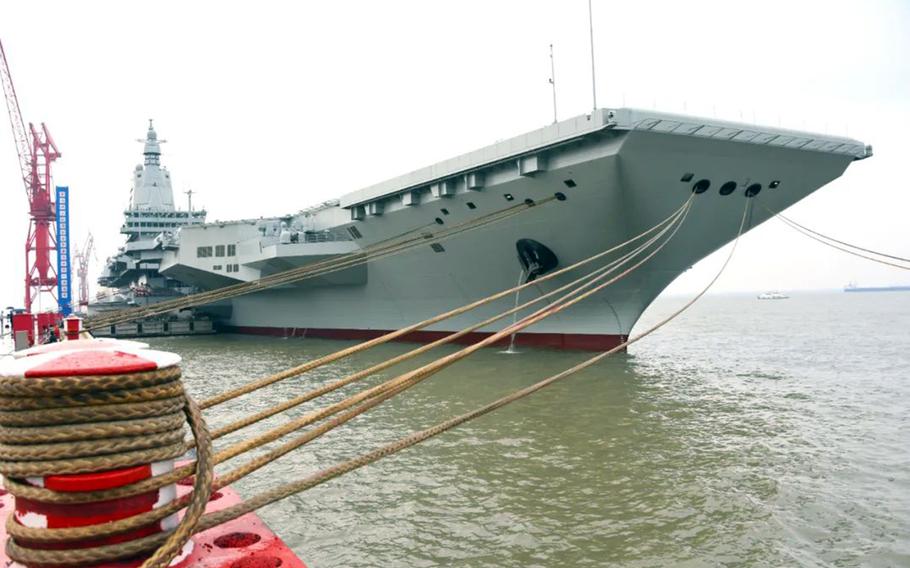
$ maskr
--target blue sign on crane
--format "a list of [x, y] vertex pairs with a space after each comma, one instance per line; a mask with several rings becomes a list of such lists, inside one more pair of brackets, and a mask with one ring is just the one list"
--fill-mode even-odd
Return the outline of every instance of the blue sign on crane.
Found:
[[57, 264], [58, 304], [61, 314], [65, 317], [72, 313], [71, 282], [70, 242], [69, 235], [69, 215], [68, 186], [56, 186], [56, 216]]

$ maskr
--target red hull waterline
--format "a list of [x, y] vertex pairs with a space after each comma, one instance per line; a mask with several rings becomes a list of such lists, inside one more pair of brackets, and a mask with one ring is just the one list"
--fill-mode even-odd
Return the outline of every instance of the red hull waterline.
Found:
[[[515, 345], [523, 346], [567, 350], [596, 351], [604, 351], [615, 348], [627, 339], [625, 335], [603, 334], [519, 333], [516, 337]], [[375, 330], [279, 327], [257, 326], [221, 326], [219, 330], [229, 333], [264, 335], [282, 337], [311, 337], [344, 340], [369, 340], [391, 332], [387, 330]], [[414, 331], [396, 340], [402, 342], [429, 343], [448, 336], [452, 332], [436, 331]], [[471, 332], [454, 341], [460, 344], [471, 344], [491, 336], [492, 332]], [[508, 345], [509, 339], [505, 338], [493, 344], [497, 346]]]

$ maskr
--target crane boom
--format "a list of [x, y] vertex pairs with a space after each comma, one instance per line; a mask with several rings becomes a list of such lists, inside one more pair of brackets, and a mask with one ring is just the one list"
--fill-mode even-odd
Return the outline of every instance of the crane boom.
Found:
[[25, 127], [4, 49], [0, 42], [0, 76], [18, 155], [21, 174], [28, 198], [30, 219], [29, 230], [25, 245], [25, 310], [31, 312], [33, 301], [38, 300], [39, 310], [41, 294], [49, 294], [56, 300], [55, 290], [58, 279], [51, 255], [57, 251], [55, 232], [56, 205], [51, 191], [52, 179], [52, 163], [61, 156], [59, 151], [46, 126], [42, 122], [39, 129], [30, 123]]
[[92, 233], [90, 232], [82, 249], [77, 252], [75, 256], [77, 274], [79, 278], [79, 305], [82, 311], [87, 312], [89, 301], [89, 288], [88, 271], [89, 261], [94, 249], [94, 241]]
[[30, 141], [21, 112], [2, 42], [0, 42], [0, 77], [6, 101], [10, 121], [18, 154], [20, 169], [24, 186], [30, 202], [32, 198], [30, 190], [31, 185], [30, 180], [34, 158], [32, 154]]

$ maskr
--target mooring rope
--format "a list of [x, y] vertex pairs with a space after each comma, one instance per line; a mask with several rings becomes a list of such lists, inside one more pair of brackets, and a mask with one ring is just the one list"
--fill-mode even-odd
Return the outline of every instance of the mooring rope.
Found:
[[693, 201], [694, 193], [681, 206], [662, 221], [633, 237], [608, 249], [558, 270], [546, 274], [533, 281], [504, 290], [400, 329], [299, 365], [259, 379], [207, 399], [200, 404], [202, 408], [207, 409], [217, 405], [291, 377], [298, 376], [309, 371], [371, 348], [391, 341], [434, 324], [470, 311], [494, 301], [555, 278], [600, 259], [646, 237], [672, 221]]
[[[663, 229], [668, 232], [672, 227], [671, 234], [643, 259], [619, 275], [599, 284], [596, 283], [607, 276], [602, 274], [582, 285], [577, 287], [549, 306], [541, 309], [487, 338], [457, 352], [440, 358], [415, 370], [403, 374], [322, 409], [307, 414], [249, 440], [240, 443], [217, 454], [216, 461], [223, 457], [238, 455], [258, 446], [274, 441], [292, 432], [338, 412], [349, 409], [355, 405], [386, 394], [398, 394], [432, 376], [442, 369], [468, 356], [477, 350], [523, 329], [569, 307], [596, 292], [626, 276], [655, 255], [670, 241], [682, 224], [689, 209], [685, 208], [679, 222]], [[239, 470], [230, 474], [237, 474], [236, 479], [250, 473], [244, 465]], [[304, 441], [312, 440], [309, 433], [304, 435]], [[368, 405], [364, 410], [374, 405]]]
[[866, 253], [906, 263], [910, 263], [910, 259], [890, 254], [880, 252], [839, 240], [806, 227], [788, 218], [782, 214], [773, 210], [762, 202], [759, 202], [763, 208], [783, 222], [791, 228], [808, 237], [827, 246], [854, 256], [889, 266], [905, 270], [910, 270], [910, 266], [898, 264], [861, 253]]
[[545, 300], [614, 268], [622, 262], [639, 253], [655, 241], [657, 237], [653, 238], [626, 255], [555, 289], [463, 329], [421, 346], [329, 383], [258, 412], [234, 421], [213, 431], [212, 436], [216, 439], [276, 415], [359, 380], [373, 375], [398, 364], [416, 357], [437, 347], [454, 342], [468, 334]]
[[[747, 200], [736, 236], [722, 266], [704, 288], [680, 308], [636, 336], [560, 372], [482, 406], [305, 477], [264, 491], [237, 505], [209, 514], [202, 514], [211, 491], [234, 482], [409, 389], [473, 353], [575, 305], [640, 268], [662, 250], [682, 227], [691, 209], [692, 197], [675, 212], [653, 228], [615, 247], [536, 280], [434, 317], [443, 320], [586, 264], [651, 235], [630, 252], [555, 289], [441, 339], [309, 391], [276, 406], [232, 422], [210, 436], [198, 407], [182, 390], [177, 369], [102, 377], [54, 377], [47, 379], [0, 379], [0, 473], [17, 477], [99, 471], [176, 457], [190, 446], [197, 446], [197, 462], [127, 487], [91, 493], [96, 498], [138, 494], [136, 488], [153, 489], [195, 473], [194, 492], [152, 511], [109, 523], [72, 528], [37, 529], [25, 527], [8, 518], [7, 526], [11, 539], [7, 545], [8, 556], [21, 563], [78, 565], [129, 557], [156, 549], [143, 568], [164, 568], [193, 533], [203, 531], [387, 457], [524, 398], [585, 369], [643, 339], [674, 320], [702, 298], [728, 268], [752, 212], [752, 200]], [[410, 359], [558, 294], [554, 301], [476, 343], [224, 449], [212, 455], [211, 438], [226, 435]], [[210, 407], [400, 336], [440, 320], [432, 318], [418, 324], [255, 381], [205, 402]], [[58, 543], [119, 534], [162, 519], [184, 508], [188, 511], [176, 530], [147, 536], [129, 542], [70, 550], [47, 550], [24, 547], [19, 541]], [[768, 209], [790, 226], [814, 239], [845, 252], [903, 269], [909, 268], [864, 255], [859, 251], [903, 262], [910, 261], [840, 241], [806, 228]], [[270, 443], [323, 419], [329, 419], [213, 480], [214, 465]], [[10, 490], [14, 495], [41, 494], [65, 495], [61, 502], [83, 502], [87, 495], [63, 494], [6, 479]], [[188, 445], [183, 442], [183, 416], [184, 412], [196, 440]]]
[[[413, 371], [403, 374], [322, 409], [307, 414], [246, 441], [237, 444], [218, 454], [215, 461], [220, 463], [222, 457], [232, 457], [275, 440], [310, 424], [402, 385], [412, 386], [434, 374], [445, 366], [434, 366], [436, 361]], [[449, 359], [449, 363], [469, 355], [481, 347], [488, 345], [568, 307], [579, 300], [571, 299], [582, 294], [584, 290], [603, 280], [611, 272], [598, 269], [588, 281], [574, 288], [552, 304], [534, 313], [481, 341], [456, 353], [436, 360]], [[629, 274], [634, 269], [628, 269], [623, 274], [595, 287], [597, 291]], [[361, 378], [362, 373], [356, 373], [352, 376], [337, 381], [332, 386], [338, 388], [351, 381], [351, 377]], [[658, 252], [669, 238], [642, 261], [638, 263], [636, 267]], [[670, 230], [671, 226], [667, 226], [663, 232]], [[625, 263], [621, 263], [612, 268], [618, 268]], [[677, 223], [673, 232], [681, 226]], [[498, 315], [503, 318], [507, 313]], [[684, 209], [683, 218], [688, 209]]]
[[85, 327], [89, 330], [161, 314], [175, 310], [209, 303], [267, 289], [284, 284], [293, 283], [347, 269], [402, 253], [420, 246], [440, 242], [469, 231], [475, 230], [510, 218], [533, 208], [556, 200], [555, 195], [538, 201], [518, 204], [453, 226], [434, 233], [427, 231], [403, 241], [384, 241], [338, 258], [328, 259], [260, 278], [253, 281], [240, 283], [209, 291], [197, 293], [139, 308], [132, 308], [90, 319], [85, 322]]
[[[306, 426], [391, 390], [400, 393], [399, 385], [407, 382], [397, 377], [345, 399], [340, 402], [310, 413], [291, 422], [271, 430], [252, 439], [237, 443], [217, 453], [213, 461], [218, 464], [266, 444]], [[192, 463], [167, 474], [144, 480], [130, 486], [89, 493], [60, 493], [41, 488], [15, 483], [9, 484], [8, 490], [18, 496], [50, 502], [75, 503], [126, 497], [160, 487], [184, 478], [192, 473]], [[620, 266], [658, 239], [670, 229], [671, 225], [666, 225], [663, 230], [637, 249], [577, 280], [581, 282], [594, 276], [604, 277], [605, 268]], [[365, 376], [363, 371], [335, 382], [337, 389], [344, 385], [336, 384]], [[232, 428], [228, 428], [213, 432], [213, 439], [227, 434]], [[584, 288], [576, 288], [571, 292], [561, 297], [560, 302], [580, 292]], [[226, 479], [234, 479], [238, 471], [248, 466], [242, 466], [226, 475]], [[680, 210], [676, 216], [677, 221], [687, 209]], [[133, 526], [123, 523], [124, 531]], [[562, 287], [555, 292], [562, 291], [572, 284]], [[405, 384], [405, 389], [417, 383]]]
[[[193, 466], [189, 464], [171, 472], [138, 482], [130, 486], [93, 492], [61, 493], [8, 480], [7, 489], [14, 495], [47, 502], [64, 503], [80, 503], [126, 497], [154, 489], [182, 479], [192, 474]], [[585, 275], [544, 295], [474, 325], [485, 325], [586, 281], [596, 278], [602, 279], [645, 250], [665, 234], [687, 212], [692, 197], [670, 216], [636, 237], [564, 269], [566, 271], [585, 264], [653, 232], [657, 229], [663, 229], [632, 251]], [[294, 431], [396, 387], [394, 379], [354, 396], [259, 436], [252, 440], [238, 443], [217, 453], [213, 460], [216, 465], [279, 438]], [[300, 396], [286, 403], [279, 405], [275, 411], [271, 409], [263, 412], [270, 416], [326, 393], [424, 352], [433, 347], [455, 339], [471, 330], [467, 329], [372, 367]], [[212, 433], [212, 439], [217, 438], [268, 417], [258, 413], [237, 421]], [[557, 302], [562, 301], [580, 292], [583, 288], [576, 287], [572, 292], [561, 297]], [[134, 525], [125, 522], [118, 524], [126, 531]], [[163, 518], [173, 507], [159, 511], [158, 516]], [[73, 539], [84, 534], [74, 530]], [[235, 470], [228, 474], [227, 479], [236, 474]], [[534, 283], [543, 281], [544, 276]], [[70, 534], [61, 531], [60, 535]]]
[[[285, 484], [259, 494], [237, 505], [204, 516], [200, 524], [200, 531], [213, 527], [312, 487], [396, 453], [532, 394], [562, 379], [575, 374], [653, 333], [677, 317], [691, 306], [709, 290], [725, 270], [733, 256], [745, 224], [749, 207], [747, 202], [735, 241], [723, 265], [708, 285], [682, 307], [644, 332], [603, 353], [597, 355], [562, 372], [505, 396], [484, 406], [405, 437], [397, 441], [332, 467], [317, 472], [303, 479]], [[354, 409], [347, 414], [336, 418], [336, 422], [344, 421], [379, 403], [378, 398], [364, 404], [362, 408]], [[325, 425], [316, 431], [307, 432], [306, 438], [312, 439], [325, 431], [330, 425]], [[396, 393], [387, 392], [382, 398], [388, 399]]]
[[[196, 474], [193, 497], [182, 504], [188, 510], [177, 528], [153, 544], [132, 541], [108, 546], [102, 554], [95, 548], [64, 550], [39, 550], [21, 544], [15, 538], [42, 542], [41, 529], [34, 531], [15, 522], [11, 514], [6, 521], [10, 537], [5, 550], [11, 559], [26, 564], [54, 564], [75, 565], [129, 557], [158, 548], [156, 552], [143, 566], [147, 568], [164, 568], [193, 533], [208, 501], [213, 479], [212, 441], [198, 406], [183, 390], [178, 366], [161, 369], [114, 375], [11, 378], [0, 378], [0, 468], [6, 487], [27, 486], [11, 478], [98, 472], [173, 459], [185, 454], [184, 422], [188, 422], [198, 450], [194, 470]], [[109, 535], [104, 525], [95, 525], [85, 530], [92, 538]]]
[[[519, 204], [435, 233], [424, 231], [420, 234], [401, 240], [397, 237], [385, 240], [358, 251], [339, 257], [316, 262], [297, 268], [270, 275], [253, 281], [240, 283], [210, 291], [202, 292], [140, 308], [133, 308], [110, 314], [96, 317], [93, 321], [86, 322], [90, 329], [163, 313], [181, 308], [204, 304], [284, 284], [302, 280], [361, 265], [373, 260], [408, 250], [422, 244], [431, 243], [503, 220], [528, 209], [537, 204]], [[405, 235], [418, 231], [424, 227], [407, 231]], [[554, 198], [549, 198], [539, 203], [546, 203]]]
[[396, 441], [332, 467], [324, 469], [305, 478], [279, 486], [254, 496], [237, 505], [204, 516], [200, 524], [201, 531], [221, 524], [267, 505], [301, 492], [401, 451], [528, 396], [558, 381], [575, 374], [620, 351], [660, 329], [688, 309], [704, 295], [722, 275], [733, 256], [746, 223], [750, 202], [746, 203], [736, 238], [724, 263], [709, 283], [695, 296], [679, 309], [640, 334], [607, 351], [592, 357], [572, 367], [529, 386], [509, 394], [481, 407], [402, 438]]
[[[7, 547], [10, 557], [23, 562], [49, 564], [95, 562], [123, 558], [162, 545], [143, 566], [164, 566], [176, 553], [192, 533], [202, 529], [196, 522], [212, 488], [240, 478], [382, 402], [406, 390], [473, 352], [565, 309], [631, 273], [663, 249], [683, 224], [689, 212], [690, 201], [656, 236], [623, 257], [582, 277], [559, 290], [571, 289], [552, 304], [540, 309], [478, 343], [378, 385], [305, 417], [309, 423], [342, 411], [346, 411], [324, 424], [233, 470], [213, 485], [211, 471], [215, 461], [228, 454], [223, 450], [212, 460], [201, 452], [195, 468], [205, 465], [205, 470], [197, 474], [193, 496], [177, 500], [153, 511], [103, 525], [62, 529], [33, 529], [8, 522], [12, 539]], [[91, 389], [93, 381], [61, 380], [39, 390], [43, 401], [37, 403], [32, 388], [29, 396], [15, 402], [0, 397], [0, 407], [5, 415], [27, 412], [35, 415], [33, 423], [23, 424], [21, 419], [1, 423], [7, 427], [58, 426], [57, 419], [73, 420], [72, 408], [91, 407], [95, 412], [94, 422], [105, 423], [115, 421], [109, 410], [126, 405], [148, 405], [180, 396], [183, 392], [164, 380], [157, 382], [145, 375], [144, 393], [133, 387], [136, 381], [122, 381], [98, 392]], [[174, 437], [147, 436], [148, 441], [136, 443], [121, 435], [135, 425], [131, 422], [117, 432], [118, 436], [85, 435], [90, 425], [75, 430], [88, 439], [68, 437], [57, 429], [47, 434], [54, 440], [68, 440], [40, 444], [26, 452], [10, 450], [0, 465], [4, 473], [21, 476], [34, 472], [34, 462], [21, 467], [15, 458], [41, 460], [47, 475], [59, 466], [62, 472], [96, 471], [124, 466], [124, 455], [133, 458], [132, 452], [146, 452], [135, 459], [152, 460], [149, 446], [170, 441]], [[23, 547], [15, 539], [55, 542], [117, 534], [162, 518], [188, 504], [190, 509], [176, 531], [148, 536], [124, 543], [72, 550], [46, 550]], [[226, 450], [235, 455], [277, 439], [301, 427], [299, 419]], [[68, 444], [72, 454], [89, 453], [92, 459], [99, 457], [89, 451], [92, 442], [97, 442], [102, 457], [86, 464], [70, 457], [67, 468], [51, 459], [59, 456], [48, 449], [54, 444]], [[187, 397], [185, 406], [198, 442], [210, 445], [204, 425], [196, 405]], [[670, 235], [630, 268], [604, 282], [607, 276], [645, 251], [668, 231]], [[68, 413], [65, 418], [47, 415], [62, 409]], [[60, 385], [66, 382], [78, 385], [68, 391]], [[157, 405], [152, 416], [160, 419], [162, 409]], [[8, 390], [22, 389], [22, 384], [12, 384]], [[192, 468], [182, 468], [181, 474], [191, 473]], [[21, 434], [6, 441], [24, 439]], [[164, 419], [161, 428], [167, 431]]]
[[[251, 461], [221, 477], [214, 483], [214, 487], [221, 487], [237, 480], [309, 441], [361, 414], [380, 403], [404, 391], [430, 376], [445, 366], [426, 365], [415, 371], [402, 375], [382, 385], [375, 387], [330, 407], [328, 409], [348, 409], [345, 413], [270, 452]], [[44, 542], [63, 542], [96, 534], [100, 527], [95, 526], [60, 529], [34, 529], [18, 526], [9, 526], [14, 537], [32, 539]], [[104, 534], [117, 534], [143, 525], [173, 513], [185, 505], [189, 497], [184, 497], [157, 510], [103, 525]], [[540, 319], [539, 315], [557, 313], [578, 299], [579, 289], [577, 288], [559, 299], [561, 305], [554, 304], [536, 312], [537, 318], [528, 317], [507, 329], [520, 328]], [[122, 545], [106, 545], [89, 549], [81, 554], [91, 554], [93, 558], [107, 558], [122, 554]], [[132, 541], [126, 546], [145, 549], [166, 540], [166, 534], [158, 534]], [[673, 229], [669, 237], [647, 256], [645, 261], [662, 249], [680, 227], [688, 210], [687, 206], [678, 224], [667, 226], [661, 234]], [[48, 561], [55, 557], [42, 550], [27, 551], [35, 561]], [[263, 441], [278, 439], [277, 431], [256, 438]], [[456, 359], [451, 357], [445, 358], [448, 365]], [[324, 410], [320, 414], [327, 417], [331, 412]], [[624, 275], [629, 273], [635, 268], [625, 270]], [[215, 461], [224, 453], [219, 451]], [[635, 265], [640, 267], [644, 260]], [[173, 540], [173, 533], [167, 542]], [[155, 556], [161, 556], [161, 549]], [[361, 404], [355, 408], [351, 408], [355, 404]], [[574, 296], [575, 300], [566, 300]]]

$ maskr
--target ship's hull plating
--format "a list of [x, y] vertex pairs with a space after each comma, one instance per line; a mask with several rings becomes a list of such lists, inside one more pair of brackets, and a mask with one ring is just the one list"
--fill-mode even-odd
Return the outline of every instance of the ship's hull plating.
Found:
[[[528, 199], [539, 202], [560, 191], [567, 199], [546, 202], [510, 219], [444, 241], [441, 253], [427, 245], [368, 265], [366, 277], [334, 281], [314, 280], [232, 299], [231, 316], [221, 321], [225, 330], [283, 336], [364, 339], [400, 328], [516, 285], [521, 274], [514, 243], [526, 237], [547, 245], [557, 256], [563, 267], [613, 246], [647, 229], [670, 214], [689, 198], [695, 181], [710, 179], [710, 189], [695, 197], [688, 219], [666, 248], [638, 270], [598, 294], [527, 329], [518, 336], [518, 343], [560, 348], [603, 349], [618, 345], [629, 333], [643, 311], [672, 280], [702, 258], [734, 238], [746, 203], [745, 188], [757, 182], [763, 187], [758, 199], [773, 210], [782, 210], [840, 175], [851, 161], [851, 156], [771, 146], [753, 146], [730, 141], [632, 130], [605, 132], [576, 151], [551, 154], [547, 169], [532, 175], [516, 175], [477, 191], [465, 190], [448, 197], [425, 198], [415, 207], [387, 208], [383, 215], [368, 216], [355, 224], [363, 237], [356, 242], [363, 247], [439, 219], [448, 227]], [[464, 328], [513, 306], [516, 299], [511, 296], [432, 326], [405, 339], [427, 341]], [[523, 302], [566, 283], [602, 263], [598, 263], [525, 290], [518, 300]], [[511, 322], [511, 316], [464, 338], [470, 341], [499, 330]], [[748, 229], [768, 219], [768, 211], [756, 204], [749, 215]], [[718, 189], [729, 180], [737, 185], [732, 195], [721, 195]]]

